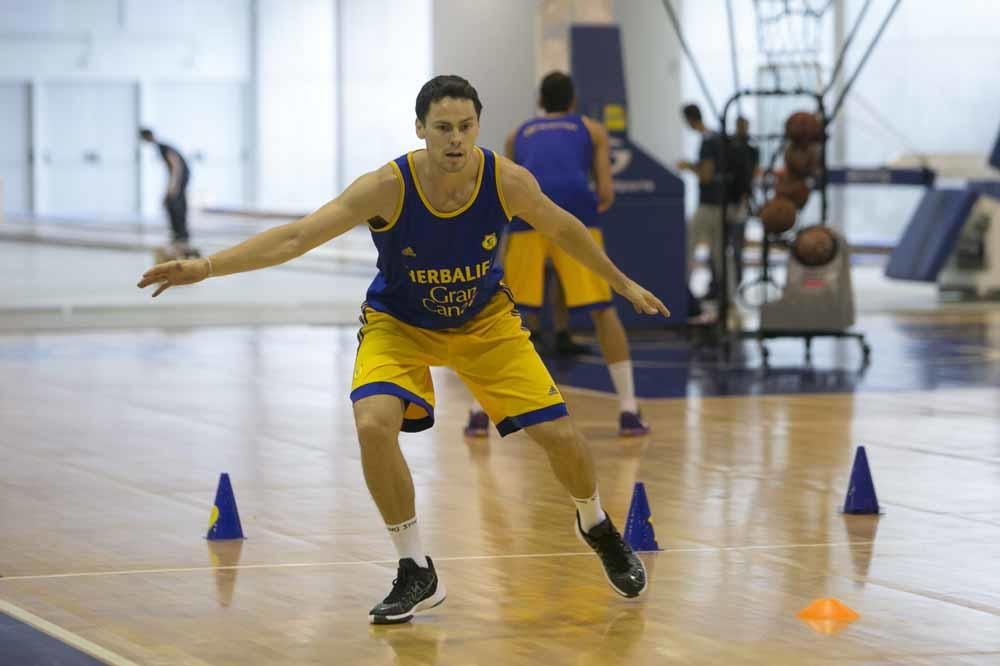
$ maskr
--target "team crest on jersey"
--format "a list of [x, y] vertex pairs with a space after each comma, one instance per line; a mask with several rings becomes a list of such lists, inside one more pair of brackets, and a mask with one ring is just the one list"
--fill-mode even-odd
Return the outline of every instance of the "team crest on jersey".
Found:
[[482, 242], [482, 246], [485, 250], [489, 251], [495, 248], [497, 244], [497, 240], [496, 233], [492, 233], [485, 236]]

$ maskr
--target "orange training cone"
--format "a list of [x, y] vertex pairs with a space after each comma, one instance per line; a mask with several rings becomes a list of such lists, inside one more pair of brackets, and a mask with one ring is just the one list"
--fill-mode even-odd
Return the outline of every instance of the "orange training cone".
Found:
[[816, 600], [798, 613], [797, 617], [817, 633], [828, 636], [836, 634], [848, 627], [850, 623], [859, 618], [859, 614], [854, 611], [835, 598], [826, 598]]
[[825, 598], [816, 600], [798, 613], [797, 618], [804, 620], [829, 620], [841, 622], [852, 622], [859, 619], [860, 615], [835, 598]]

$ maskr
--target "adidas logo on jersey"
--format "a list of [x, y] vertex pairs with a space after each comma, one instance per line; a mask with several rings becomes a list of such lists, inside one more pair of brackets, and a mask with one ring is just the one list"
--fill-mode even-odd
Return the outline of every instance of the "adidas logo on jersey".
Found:
[[548, 395], [554, 395], [558, 394], [558, 392], [557, 388], [553, 385], [552, 385], [549, 390]]
[[402, 250], [402, 255], [405, 256], [412, 257], [416, 257], [416, 254], [412, 247], [408, 246]]

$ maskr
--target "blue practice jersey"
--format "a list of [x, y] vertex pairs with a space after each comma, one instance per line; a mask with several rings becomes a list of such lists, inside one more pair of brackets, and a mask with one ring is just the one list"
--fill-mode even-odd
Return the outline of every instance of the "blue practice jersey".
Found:
[[500, 186], [497, 160], [494, 152], [476, 147], [471, 158], [481, 161], [476, 186], [470, 200], [461, 209], [446, 213], [434, 210], [421, 191], [415, 172], [412, 152], [393, 161], [402, 182], [401, 206], [394, 219], [369, 221], [373, 239], [378, 251], [378, 273], [367, 293], [367, 305], [411, 325], [428, 329], [445, 329], [460, 326], [474, 317], [501, 288], [502, 270], [496, 263], [498, 240], [505, 224], [509, 221]]
[[[540, 117], [524, 123], [517, 131], [514, 143], [514, 160], [529, 170], [537, 180], [542, 190], [552, 201], [578, 218], [587, 226], [595, 226], [597, 222], [597, 197], [590, 187], [590, 175], [593, 163], [593, 143], [589, 132], [581, 117], [576, 114], [567, 114], [557, 117]], [[511, 225], [511, 231], [531, 229], [525, 222], [515, 219]]]

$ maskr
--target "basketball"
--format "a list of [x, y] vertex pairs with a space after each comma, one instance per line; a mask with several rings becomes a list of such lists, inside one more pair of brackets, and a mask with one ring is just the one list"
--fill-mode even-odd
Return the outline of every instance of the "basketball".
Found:
[[792, 253], [799, 262], [805, 266], [812, 267], [819, 267], [828, 264], [836, 257], [838, 248], [838, 241], [831, 231], [823, 226], [810, 226], [798, 232], [792, 245]]
[[767, 233], [774, 234], [780, 234], [786, 232], [794, 226], [797, 215], [796, 205], [786, 198], [775, 198], [766, 202], [760, 212], [759, 217]]
[[804, 180], [791, 176], [787, 175], [778, 181], [775, 187], [775, 193], [776, 197], [788, 199], [793, 202], [798, 209], [803, 208], [806, 204], [810, 195], [810, 188]]
[[823, 128], [820, 120], [816, 114], [803, 111], [792, 113], [787, 119], [785, 125], [785, 132], [790, 141], [796, 144], [804, 144], [822, 140], [823, 136]]
[[801, 145], [789, 144], [784, 153], [784, 160], [787, 172], [799, 178], [806, 178], [814, 176], [819, 167], [819, 149], [814, 145], [799, 146]]

